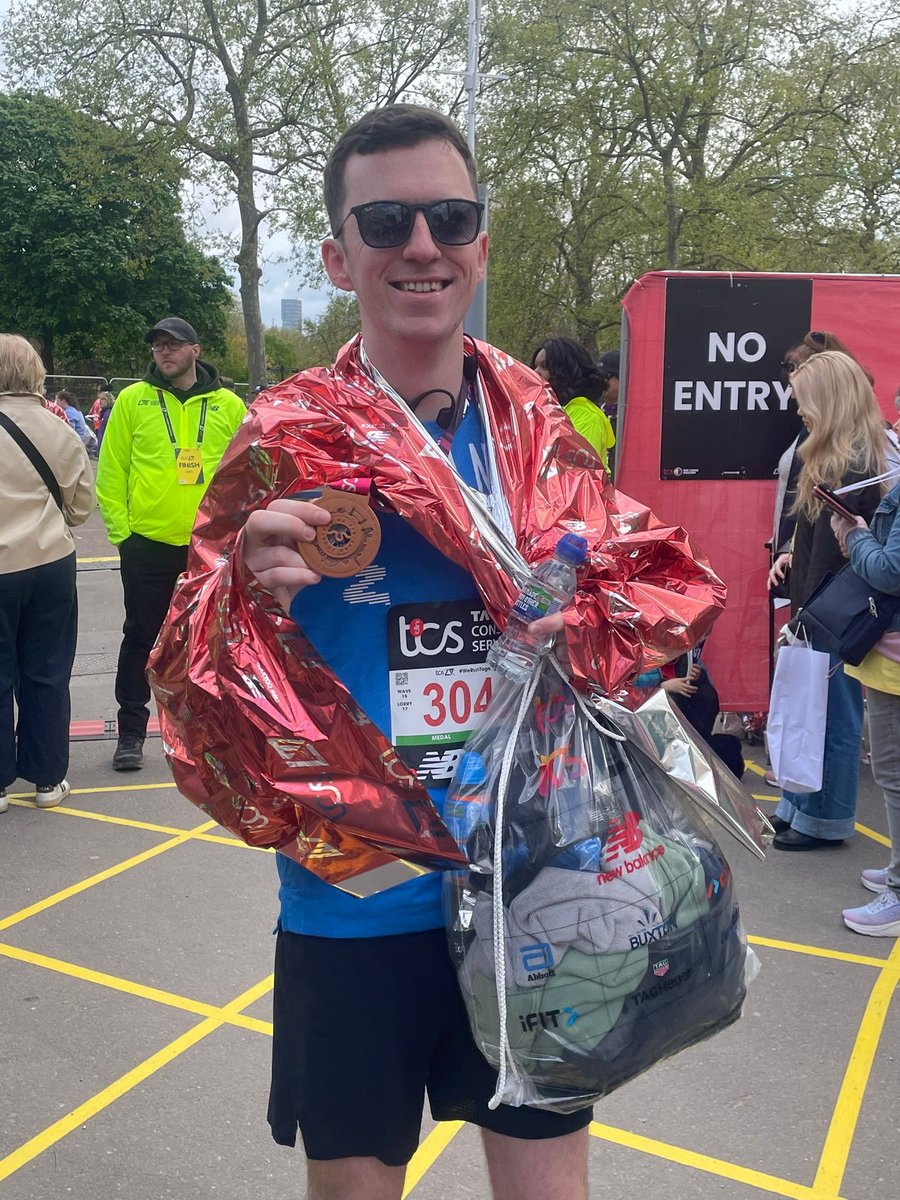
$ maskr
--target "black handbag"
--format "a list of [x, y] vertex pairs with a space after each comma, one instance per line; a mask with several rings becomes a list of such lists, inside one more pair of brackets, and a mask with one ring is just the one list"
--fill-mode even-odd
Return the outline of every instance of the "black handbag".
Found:
[[858, 665], [887, 630], [896, 614], [900, 611], [900, 596], [889, 595], [869, 585], [847, 564], [836, 575], [827, 575], [811, 595], [799, 613], [798, 618], [817, 648], [825, 649], [837, 655], [851, 665]]

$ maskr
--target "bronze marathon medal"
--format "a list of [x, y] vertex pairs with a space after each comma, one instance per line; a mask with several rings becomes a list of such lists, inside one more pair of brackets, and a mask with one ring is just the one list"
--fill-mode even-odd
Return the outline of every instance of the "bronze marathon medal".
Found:
[[299, 549], [310, 568], [323, 576], [340, 578], [352, 576], [367, 567], [374, 559], [380, 546], [381, 530], [377, 516], [370, 507], [366, 498], [356, 493], [339, 491], [326, 487], [314, 503], [330, 512], [333, 517], [328, 525], [317, 527], [315, 541], [300, 544]]

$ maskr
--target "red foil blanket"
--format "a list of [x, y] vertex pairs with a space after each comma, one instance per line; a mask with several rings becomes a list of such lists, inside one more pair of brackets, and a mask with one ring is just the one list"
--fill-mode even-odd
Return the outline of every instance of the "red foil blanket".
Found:
[[[179, 789], [209, 815], [253, 846], [278, 848], [332, 884], [401, 860], [432, 868], [458, 863], [462, 857], [419, 781], [242, 561], [241, 530], [249, 512], [287, 494], [329, 485], [373, 492], [449, 558], [471, 573], [494, 621], [502, 628], [519, 588], [501, 566], [491, 536], [476, 528], [448, 460], [422, 434], [406, 409], [375, 386], [361, 364], [358, 339], [343, 350], [334, 368], [306, 371], [269, 390], [256, 401], [221, 462], [200, 508], [188, 562], [151, 660], [150, 679], [159, 704], [165, 749]], [[590, 546], [577, 597], [564, 615], [574, 686], [621, 698], [626, 680], [679, 655], [707, 634], [725, 602], [725, 588], [682, 528], [663, 526], [646, 507], [613, 490], [597, 461], [533, 371], [486, 344], [466, 342], [475, 353], [500, 475], [520, 553], [531, 567], [551, 555], [562, 532], [578, 532]]]

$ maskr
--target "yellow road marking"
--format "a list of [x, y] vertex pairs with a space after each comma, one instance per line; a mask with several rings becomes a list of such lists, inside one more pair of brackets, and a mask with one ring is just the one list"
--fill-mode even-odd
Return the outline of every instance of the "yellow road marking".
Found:
[[750, 770], [762, 776], [765, 774], [765, 769], [754, 761], [746, 758], [745, 763], [745, 767]]
[[891, 842], [889, 838], [882, 834], [856, 822], [855, 827], [856, 831], [861, 833], [881, 845], [889, 849], [891, 848]]
[[233, 1016], [271, 990], [273, 977], [269, 976], [236, 998], [223, 1008], [180, 1036], [35, 1136], [0, 1161], [0, 1183], [97, 1114], [227, 1022]]
[[662, 1159], [735, 1181], [792, 1200], [841, 1200], [834, 1192], [828, 1194], [813, 1188], [709, 1156], [594, 1121], [589, 1127], [592, 1135], [619, 1145], [646, 1153]]
[[[172, 835], [189, 832], [192, 840], [207, 842], [269, 853], [275, 853], [271, 848], [250, 846], [238, 838], [224, 835], [202, 834], [175, 827], [113, 816], [107, 814], [71, 808], [65, 804], [46, 811], [50, 813], [68, 815], [144, 831]], [[11, 802], [15, 807], [34, 808], [35, 803], [11, 798]]]
[[191, 839], [194, 834], [203, 832], [215, 826], [215, 822], [208, 821], [190, 831], [186, 831], [173, 838], [83, 880], [5, 918], [0, 921], [0, 932], [30, 917], [46, 910], [96, 885], [116, 876], [133, 867], [149, 860]]
[[119, 562], [119, 555], [111, 555], [113, 556], [80, 557], [76, 559], [76, 565], [90, 563], [113, 562]]
[[860, 965], [872, 966], [880, 970], [886, 968], [890, 969], [890, 959], [857, 955], [853, 954], [805, 944], [797, 943], [751, 935], [747, 938], [751, 944], [776, 949]]
[[[204, 1017], [217, 1015], [224, 1010], [218, 1006], [209, 1004], [88, 968], [27, 950], [8, 944], [0, 943], [0, 955], [27, 964], [51, 970], [66, 976], [158, 1003]], [[273, 1023], [240, 1014], [228, 1018], [228, 1023], [271, 1036]]]
[[[88, 795], [104, 793], [167, 789], [175, 789], [176, 785], [172, 782], [164, 783], [151, 783], [127, 785], [113, 785], [91, 788], [72, 788], [70, 795]], [[26, 800], [33, 799], [34, 793], [9, 793], [9, 799]]]
[[828, 1130], [815, 1179], [814, 1188], [834, 1196], [841, 1187], [869, 1077], [885, 1022], [890, 1001], [900, 976], [900, 941], [896, 941], [887, 965], [873, 986], [859, 1029]]
[[405, 1200], [424, 1175], [431, 1167], [463, 1126], [463, 1122], [440, 1122], [418, 1147], [408, 1165], [401, 1200]]

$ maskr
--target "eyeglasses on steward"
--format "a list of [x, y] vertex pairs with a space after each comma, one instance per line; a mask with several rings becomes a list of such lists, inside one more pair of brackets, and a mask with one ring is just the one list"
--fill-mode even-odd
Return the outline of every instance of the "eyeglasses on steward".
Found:
[[792, 360], [781, 360], [780, 367], [782, 371], [788, 374], [792, 373], [798, 368], [799, 364]]
[[412, 233], [417, 212], [422, 212], [434, 241], [443, 245], [460, 246], [473, 243], [480, 230], [484, 207], [482, 203], [465, 199], [447, 199], [425, 204], [407, 204], [395, 201], [377, 201], [355, 206], [349, 212], [332, 236], [338, 237], [351, 216], [355, 216], [361, 240], [371, 248], [394, 248], [405, 244]]

